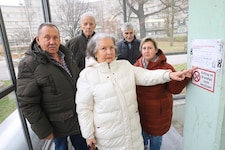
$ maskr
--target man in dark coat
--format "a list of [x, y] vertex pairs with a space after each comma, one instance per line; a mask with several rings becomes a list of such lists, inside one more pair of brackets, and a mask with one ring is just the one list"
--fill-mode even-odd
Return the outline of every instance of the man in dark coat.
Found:
[[17, 92], [19, 107], [21, 107], [23, 114], [29, 121], [33, 130], [40, 139], [52, 140], [54, 141], [56, 150], [67, 150], [68, 148], [67, 138], [69, 137], [75, 149], [84, 150], [88, 150], [85, 139], [82, 138], [75, 108], [76, 108], [75, 104], [76, 82], [79, 71], [75, 62], [73, 64], [71, 52], [60, 43], [60, 34], [57, 26], [51, 23], [44, 23], [39, 26], [37, 35], [31, 44], [30, 49], [26, 52], [25, 57], [19, 64], [18, 71], [17, 88]]
[[82, 14], [80, 20], [80, 22], [81, 34], [73, 38], [66, 43], [66, 47], [73, 52], [73, 58], [76, 62], [77, 63], [80, 70], [84, 69], [85, 67], [85, 60], [87, 44], [89, 40], [95, 33], [95, 31], [94, 31], [96, 26], [95, 17], [94, 19], [93, 13], [89, 12], [85, 12], [87, 13]]
[[121, 30], [123, 36], [123, 40], [122, 38], [117, 44], [118, 50], [118, 55], [117, 59], [123, 59], [127, 60], [132, 64], [134, 64], [139, 56], [140, 56], [139, 45], [140, 47], [140, 40], [136, 38], [135, 33], [135, 31], [133, 26], [130, 22], [126, 22], [122, 25]]

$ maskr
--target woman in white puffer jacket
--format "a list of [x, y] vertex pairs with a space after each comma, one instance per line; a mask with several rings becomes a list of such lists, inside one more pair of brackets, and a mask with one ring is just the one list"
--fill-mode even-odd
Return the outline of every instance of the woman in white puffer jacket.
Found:
[[136, 95], [136, 85], [153, 85], [167, 82], [172, 79], [177, 80], [183, 80], [186, 74], [191, 72], [191, 69], [180, 72], [172, 72], [169, 70], [158, 70], [152, 71], [133, 66], [127, 60], [116, 60], [116, 54], [115, 39], [107, 34], [97, 33], [89, 42], [87, 48], [86, 68], [80, 73], [80, 76], [77, 82], [76, 105], [76, 109], [83, 137], [85, 138], [89, 146], [97, 146], [99, 150], [144, 150], [144, 145], [141, 133], [141, 128], [137, 102]]

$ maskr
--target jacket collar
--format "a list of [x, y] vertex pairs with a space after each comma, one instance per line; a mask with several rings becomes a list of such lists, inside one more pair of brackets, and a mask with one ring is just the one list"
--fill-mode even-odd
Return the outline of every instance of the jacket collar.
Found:
[[90, 38], [88, 38], [84, 35], [83, 30], [81, 34], [82, 36], [82, 37], [86, 39], [87, 40], [88, 40], [95, 35], [95, 30], [93, 33]]
[[105, 62], [99, 63], [92, 57], [88, 58], [86, 57], [85, 59], [86, 63], [85, 61], [86, 67], [86, 68], [90, 67], [94, 67], [98, 68], [103, 72], [108, 72], [110, 70], [114, 70], [115, 66], [116, 68], [115, 62], [116, 64], [116, 59], [114, 60], [110, 63]]
[[[43, 62], [41, 63], [45, 63], [49, 61], [49, 56], [47, 52], [43, 51], [37, 43], [35, 37], [31, 44], [29, 50], [25, 53], [28, 55], [34, 55], [38, 61]], [[71, 60], [72, 58], [72, 52], [66, 49], [66, 47], [64, 47], [61, 43], [59, 49], [65, 56], [65, 59], [67, 59], [67, 58], [71, 56]], [[64, 60], [66, 61], [68, 60]]]

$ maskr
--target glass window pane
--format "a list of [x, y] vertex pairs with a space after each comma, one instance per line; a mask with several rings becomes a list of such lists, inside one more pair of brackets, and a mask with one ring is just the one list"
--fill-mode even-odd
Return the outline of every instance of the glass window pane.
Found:
[[0, 76], [0, 92], [1, 92], [5, 89], [12, 84], [10, 73], [8, 68], [8, 64], [6, 59], [5, 52], [3, 48], [3, 44], [1, 39], [0, 41], [0, 69], [1, 67]]
[[21, 149], [28, 150], [28, 146], [22, 129], [22, 126], [18, 112], [16, 108], [16, 100], [15, 93], [13, 92], [8, 95], [0, 99], [0, 137], [1, 145], [0, 149], [4, 150], [5, 149]]
[[8, 38], [10, 49], [14, 63], [17, 64], [23, 56], [25, 51], [28, 49], [31, 42], [34, 38], [36, 34], [38, 26], [44, 21], [43, 19], [43, 15], [42, 10], [41, 1], [31, 0], [27, 0], [21, 1], [22, 0], [19, 1], [19, 5], [13, 6], [1, 6], [4, 21]]
[[[11, 54], [13, 62], [15, 73], [17, 77], [18, 65], [20, 61], [23, 57], [25, 52], [28, 50], [29, 46], [33, 40], [35, 38], [38, 26], [43, 22], [44, 22], [43, 15], [42, 5], [41, 1], [33, 0], [13, 0], [12, 4], [10, 0], [1, 0], [0, 4], [5, 26]], [[18, 149], [29, 150], [28, 145], [24, 133], [22, 125], [18, 111], [16, 107], [16, 102], [15, 93], [13, 92], [8, 95], [0, 99], [0, 139], [4, 145], [1, 144], [0, 148], [7, 149]], [[4, 90], [9, 86], [13, 84], [10, 74], [8, 66], [7, 61], [3, 47], [2, 39], [0, 39], [0, 69], [1, 67], [0, 76], [0, 93]], [[44, 144], [45, 140], [40, 140], [33, 132], [30, 128], [30, 124], [27, 122], [32, 145], [34, 149], [41, 149]]]
[[13, 94], [10, 94], [4, 97], [0, 100], [0, 115], [1, 113], [0, 118], [0, 123], [2, 123], [14, 110], [15, 112], [16, 106], [16, 102], [14, 96], [13, 98]]
[[[156, 0], [140, 1], [124, 1], [128, 4], [123, 5], [123, 1], [109, 0], [75, 0], [71, 1], [59, 0], [49, 0], [51, 7], [52, 22], [56, 23], [61, 31], [63, 42], [73, 37], [80, 33], [79, 22], [78, 22], [80, 15], [88, 11], [92, 11], [96, 19], [96, 32], [103, 32], [111, 34], [118, 40], [122, 38], [120, 28], [123, 23], [125, 18], [134, 25], [136, 37], [141, 39], [146, 36], [150, 36], [156, 40], [160, 49], [161, 49], [167, 53], [176, 52], [186, 52], [187, 44], [186, 45], [187, 40], [188, 26], [188, 0], [180, 1], [182, 0], [175, 0], [172, 5], [170, 0], [163, 3], [160, 1]], [[142, 2], [144, 7], [138, 7], [142, 5]], [[126, 16], [124, 11], [124, 10], [126, 10]], [[132, 6], [133, 10], [132, 8], [127, 6]]]

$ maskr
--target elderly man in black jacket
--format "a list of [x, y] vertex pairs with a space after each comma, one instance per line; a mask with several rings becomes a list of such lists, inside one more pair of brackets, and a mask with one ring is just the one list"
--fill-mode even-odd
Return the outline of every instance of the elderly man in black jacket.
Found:
[[87, 12], [83, 14], [82, 13], [80, 20], [80, 22], [81, 34], [71, 39], [66, 43], [66, 47], [73, 52], [73, 58], [76, 62], [80, 70], [84, 69], [85, 67], [85, 58], [86, 54], [87, 44], [90, 39], [95, 33], [96, 23], [95, 18], [92, 12]]
[[56, 150], [67, 150], [68, 148], [67, 138], [69, 137], [75, 149], [82, 150], [88, 150], [85, 139], [81, 135], [74, 103], [76, 87], [76, 82], [79, 71], [72, 59], [71, 51], [60, 44], [60, 34], [57, 26], [51, 23], [44, 23], [39, 26], [37, 36], [33, 41], [23, 60], [19, 63], [17, 85], [17, 91], [18, 101], [24, 115], [30, 123], [33, 130], [40, 139], [54, 140]]

